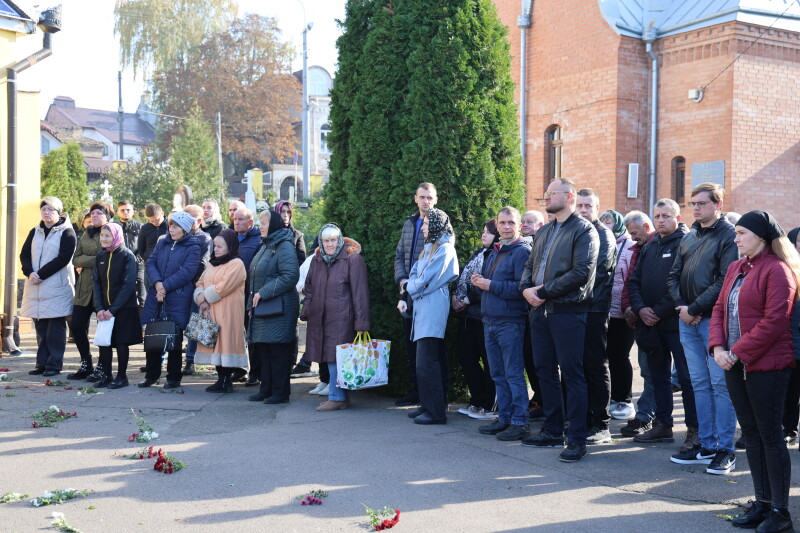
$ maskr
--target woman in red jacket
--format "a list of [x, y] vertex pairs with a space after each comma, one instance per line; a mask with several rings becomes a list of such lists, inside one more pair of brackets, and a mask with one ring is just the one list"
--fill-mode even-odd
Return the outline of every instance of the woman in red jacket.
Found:
[[790, 323], [800, 272], [800, 256], [771, 215], [762, 211], [750, 211], [737, 222], [735, 242], [743, 258], [730, 264], [710, 322], [709, 349], [718, 365], [725, 370], [727, 386], [747, 444], [746, 451], [754, 485], [756, 501], [741, 514], [733, 519], [733, 526], [743, 528], [756, 528], [759, 533], [785, 531], [793, 528], [788, 509], [791, 463], [783, 437], [782, 414], [791, 370], [795, 365]]

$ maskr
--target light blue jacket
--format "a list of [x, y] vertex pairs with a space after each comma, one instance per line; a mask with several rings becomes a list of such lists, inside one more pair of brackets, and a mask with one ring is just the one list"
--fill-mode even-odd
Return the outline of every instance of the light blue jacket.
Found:
[[434, 243], [425, 244], [423, 253], [424, 258], [415, 262], [410, 273], [407, 285], [407, 290], [413, 301], [413, 316], [411, 338], [414, 341], [425, 337], [444, 338], [446, 325], [450, 307], [448, 284], [456, 279], [459, 274], [459, 266], [451, 235], [445, 234], [439, 239], [440, 245], [430, 258], [428, 254]]

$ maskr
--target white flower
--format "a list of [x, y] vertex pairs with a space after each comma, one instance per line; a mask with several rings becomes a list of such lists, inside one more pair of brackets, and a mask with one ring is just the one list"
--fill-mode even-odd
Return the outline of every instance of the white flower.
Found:
[[7, 374], [3, 373], [4, 374], [0, 374], [0, 380], [4, 380], [7, 379]]
[[53, 497], [56, 495], [52, 492], [45, 492], [42, 497], [43, 498], [48, 498], [48, 499]]
[[60, 512], [53, 512], [52, 514], [52, 518], [55, 519], [65, 519], [65, 514]]
[[59, 408], [55, 405], [51, 405], [49, 408], [49, 410], [52, 410], [59, 411]]
[[41, 505], [41, 504], [38, 498], [33, 498], [35, 499], [31, 499], [30, 501], [34, 507], [40, 507]]

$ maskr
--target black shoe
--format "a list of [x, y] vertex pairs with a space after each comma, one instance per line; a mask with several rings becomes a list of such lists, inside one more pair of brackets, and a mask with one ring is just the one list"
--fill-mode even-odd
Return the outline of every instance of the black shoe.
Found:
[[558, 436], [549, 433], [543, 429], [536, 435], [528, 436], [522, 439], [521, 443], [523, 446], [544, 447], [564, 447], [564, 435]]
[[29, 375], [40, 375], [45, 373], [46, 369], [42, 367], [38, 367], [28, 372]]
[[544, 419], [545, 417], [543, 409], [537, 402], [532, 402], [528, 410], [528, 417], [531, 421]]
[[499, 419], [491, 423], [492, 424], [483, 425], [478, 428], [479, 433], [486, 435], [496, 435], [501, 432], [507, 429], [511, 425], [509, 424], [500, 422]]
[[289, 398], [270, 397], [263, 400], [263, 403], [272, 405], [273, 404], [278, 404], [289, 403]]
[[729, 473], [735, 469], [736, 462], [735, 453], [724, 450], [716, 452], [715, 456], [705, 471], [710, 474], [720, 475], [724, 475]]
[[787, 446], [791, 446], [797, 442], [797, 433], [793, 431], [789, 430], [789, 431], [784, 430], [784, 441], [786, 442]]
[[263, 402], [267, 397], [260, 394], [256, 394], [248, 396], [248, 401], [259, 402]]
[[505, 441], [521, 440], [522, 439], [530, 434], [529, 426], [525, 425], [511, 424], [504, 430], [495, 435], [498, 440]]
[[745, 450], [746, 448], [746, 442], [744, 436], [743, 436], [736, 440], [734, 445], [736, 449], [741, 450]]
[[187, 362], [185, 366], [182, 371], [182, 375], [187, 376], [191, 376], [194, 372], [194, 364], [192, 363]]
[[96, 382], [95, 387], [98, 388], [103, 388], [107, 387], [112, 383], [113, 379], [110, 375], [103, 375], [103, 376], [100, 380]]
[[87, 377], [86, 377], [85, 381], [92, 383], [98, 382], [103, 378], [104, 374], [101, 368], [100, 367], [96, 367], [92, 373]]
[[257, 376], [250, 374], [252, 375], [249, 375], [246, 382], [245, 381], [245, 386], [248, 387], [256, 386], [260, 384], [260, 380]]
[[756, 529], [756, 533], [776, 533], [786, 531], [793, 531], [793, 526], [790, 514], [787, 509], [772, 509], [761, 524]]
[[78, 371], [74, 373], [66, 375], [68, 380], [81, 380], [86, 378], [92, 374], [93, 370], [92, 366], [85, 364], [83, 361]]
[[235, 383], [239, 382], [244, 383], [247, 379], [247, 371], [240, 368], [236, 368], [230, 377], [231, 381]]
[[128, 378], [124, 375], [120, 375], [118, 374], [112, 382], [108, 386], [109, 389], [117, 389], [129, 386]]
[[147, 367], [145, 366], [141, 366], [139, 370], [140, 370], [141, 373], [145, 373], [147, 371]]
[[422, 408], [421, 407], [410, 411], [408, 414], [408, 417], [413, 419], [425, 413], [426, 411]]
[[441, 419], [435, 419], [431, 417], [430, 413], [425, 412], [413, 419], [415, 424], [428, 425], [432, 425], [447, 424], [447, 418]]
[[650, 422], [646, 422], [638, 418], [634, 418], [629, 420], [626, 425], [621, 428], [620, 432], [622, 436], [627, 437], [634, 437], [651, 429], [652, 425]]
[[559, 460], [563, 462], [570, 463], [579, 461], [587, 454], [587, 450], [586, 445], [579, 445], [575, 443], [569, 443], [564, 449], [559, 456]]
[[220, 393], [224, 391], [223, 382], [224, 380], [221, 376], [215, 383], [206, 388], [206, 392]]
[[171, 389], [175, 389], [181, 386], [181, 382], [179, 381], [173, 381], [167, 380], [163, 386], [163, 389], [167, 389], [167, 390]]
[[146, 379], [138, 383], [137, 387], [141, 388], [145, 388], [150, 387], [150, 386], [159, 384], [160, 380], [159, 378], [152, 379], [148, 378], [146, 378]]
[[412, 391], [395, 401], [395, 406], [400, 407], [410, 406], [419, 404], [419, 393]]
[[710, 464], [713, 459], [716, 455], [716, 452], [712, 450], [708, 450], [698, 445], [686, 451], [672, 455], [670, 460], [675, 463], [682, 464]]
[[731, 522], [734, 527], [746, 529], [754, 529], [764, 520], [771, 509], [768, 503], [759, 501], [756, 500], [741, 513], [733, 518]]
[[48, 377], [52, 377], [60, 374], [61, 372], [58, 370], [45, 370], [42, 374], [43, 376]]
[[312, 372], [310, 366], [300, 365], [302, 364], [298, 364], [290, 371], [290, 377], [292, 378], [313, 377], [317, 373]]

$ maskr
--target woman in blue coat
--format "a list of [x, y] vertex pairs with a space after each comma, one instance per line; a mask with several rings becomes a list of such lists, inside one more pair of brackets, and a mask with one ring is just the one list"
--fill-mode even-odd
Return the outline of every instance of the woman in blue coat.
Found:
[[[449, 289], [448, 285], [458, 277], [459, 267], [453, 240], [453, 231], [446, 212], [432, 207], [423, 222], [421, 230], [425, 238], [425, 245], [419, 259], [413, 265], [408, 280], [403, 286], [403, 292], [407, 291], [413, 302], [412, 341], [416, 342], [417, 352], [416, 370], [421, 407], [410, 412], [409, 416], [418, 424], [446, 424], [447, 388], [443, 385], [442, 374], [447, 368], [447, 351], [439, 348], [443, 340], [450, 306]], [[405, 312], [406, 303], [402, 301], [397, 305], [401, 312]]]
[[[147, 261], [146, 272], [150, 285], [142, 317], [142, 324], [161, 319], [162, 315], [175, 322], [182, 331], [188, 324], [194, 286], [192, 281], [205, 251], [204, 246], [190, 234], [195, 219], [186, 212], [176, 212], [170, 216], [167, 234], [157, 242], [155, 249]], [[180, 387], [181, 376], [181, 338], [175, 344], [175, 349], [168, 353], [166, 390]], [[161, 361], [162, 351], [146, 351], [146, 371], [145, 380], [139, 383], [138, 387], [148, 387], [158, 382], [161, 372]]]

